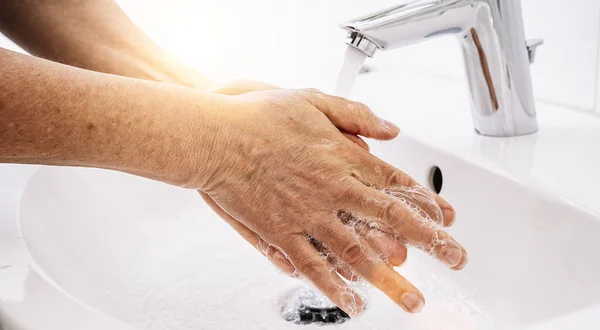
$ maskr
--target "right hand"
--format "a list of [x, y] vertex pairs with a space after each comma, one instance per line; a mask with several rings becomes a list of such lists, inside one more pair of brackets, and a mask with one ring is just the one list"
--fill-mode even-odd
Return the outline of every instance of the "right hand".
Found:
[[225, 102], [230, 111], [222, 115], [224, 134], [218, 134], [213, 141], [207, 171], [186, 184], [204, 192], [232, 217], [255, 234], [270, 247], [280, 252], [292, 265], [335, 303], [351, 315], [359, 315], [363, 309], [363, 302], [346, 284], [306, 238], [316, 239], [354, 272], [370, 282], [409, 312], [419, 312], [424, 304], [423, 295], [408, 281], [377, 256], [377, 249], [370, 241], [360, 237], [339, 218], [353, 217], [369, 223], [376, 222], [380, 229], [404, 242], [425, 249], [453, 269], [462, 269], [467, 263], [467, 252], [437, 224], [426, 217], [448, 224], [454, 220], [453, 208], [439, 196], [431, 195], [435, 205], [418, 198], [404, 198], [424, 211], [419, 213], [410, 210], [406, 203], [385, 193], [385, 188], [400, 194], [417, 189], [420, 195], [427, 195], [412, 178], [360, 148], [342, 135], [338, 128], [350, 133], [384, 139], [394, 138], [398, 130], [378, 118], [364, 105], [310, 90], [274, 90], [229, 97]]

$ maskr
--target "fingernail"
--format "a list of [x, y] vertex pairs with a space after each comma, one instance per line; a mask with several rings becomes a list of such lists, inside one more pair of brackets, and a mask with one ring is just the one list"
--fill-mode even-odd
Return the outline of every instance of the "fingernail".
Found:
[[443, 261], [450, 267], [454, 267], [456, 266], [461, 262], [462, 258], [462, 254], [463, 254], [461, 249], [453, 244], [449, 244], [444, 247], [441, 252]]
[[281, 252], [277, 251], [272, 255], [272, 260], [271, 260], [275, 265], [279, 267], [281, 271], [288, 275], [292, 275], [296, 270], [295, 268], [289, 261]]
[[382, 119], [381, 120], [381, 124], [384, 129], [388, 131], [393, 133], [397, 133], [400, 132], [400, 128], [396, 125], [386, 120]]
[[444, 222], [449, 225], [453, 223], [454, 221], [455, 216], [455, 212], [453, 209], [447, 208], [445, 208], [441, 211], [443, 212]]
[[468, 262], [468, 255], [467, 253], [463, 253], [463, 257], [460, 263], [454, 267], [452, 268], [455, 270], [461, 270], [465, 268], [467, 266]]
[[406, 292], [408, 293], [403, 294], [401, 298], [406, 308], [412, 313], [417, 313], [421, 312], [424, 307], [424, 303], [425, 304], [423, 300], [420, 296], [416, 294], [411, 292]]

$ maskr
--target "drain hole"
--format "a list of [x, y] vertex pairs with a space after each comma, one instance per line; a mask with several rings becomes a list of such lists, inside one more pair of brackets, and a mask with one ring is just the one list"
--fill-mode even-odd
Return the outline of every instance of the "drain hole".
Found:
[[330, 308], [317, 308], [305, 306], [301, 306], [297, 312], [297, 315], [287, 320], [296, 324], [308, 325], [306, 324], [340, 324], [350, 319], [349, 315], [339, 308], [338, 307]]
[[431, 174], [430, 183], [433, 189], [437, 194], [441, 193], [443, 185], [443, 176], [442, 172], [440, 168], [436, 166], [435, 165], [432, 169]]
[[293, 290], [285, 297], [281, 312], [284, 319], [289, 322], [300, 325], [317, 324], [317, 325], [338, 324], [344, 323], [350, 319], [349, 315], [329, 301], [330, 300], [311, 288], [301, 287]]

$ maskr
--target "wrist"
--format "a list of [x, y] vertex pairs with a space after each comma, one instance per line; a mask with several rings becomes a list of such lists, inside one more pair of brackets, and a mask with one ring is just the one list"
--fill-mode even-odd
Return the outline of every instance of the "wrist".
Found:
[[88, 136], [78, 142], [82, 161], [78, 165], [100, 167], [122, 171], [179, 186], [202, 189], [206, 174], [212, 169], [213, 147], [218, 138], [223, 114], [224, 102], [221, 96], [189, 88], [141, 80], [123, 80], [124, 78], [110, 79], [113, 83], [98, 86], [106, 103], [95, 109], [85, 117], [73, 121], [87, 121], [95, 123], [81, 136]]
[[169, 97], [165, 102], [165, 106], [152, 113], [156, 117], [152, 120], [158, 124], [155, 136], [149, 138], [147, 128], [140, 133], [146, 137], [150, 144], [152, 149], [156, 151], [155, 159], [152, 163], [154, 167], [144, 168], [145, 164], [143, 156], [138, 164], [142, 170], [148, 171], [153, 178], [174, 185], [202, 190], [220, 166], [222, 144], [227, 140], [221, 136], [225, 133], [223, 128], [226, 115], [226, 102], [222, 96], [187, 88], [172, 86]]

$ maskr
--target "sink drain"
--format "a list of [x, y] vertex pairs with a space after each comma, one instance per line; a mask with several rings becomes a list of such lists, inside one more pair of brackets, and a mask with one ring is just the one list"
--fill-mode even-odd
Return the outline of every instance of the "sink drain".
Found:
[[337, 307], [333, 308], [315, 308], [306, 306], [302, 306], [298, 311], [296, 316], [290, 319], [287, 319], [287, 321], [299, 324], [339, 324], [344, 322], [351, 318], [344, 311]]
[[284, 299], [284, 303], [281, 310], [282, 317], [287, 321], [292, 323], [301, 325], [314, 324], [324, 325], [329, 324], [340, 324], [349, 320], [350, 316], [332, 303], [325, 296], [311, 288], [305, 287], [301, 287], [291, 291]]

